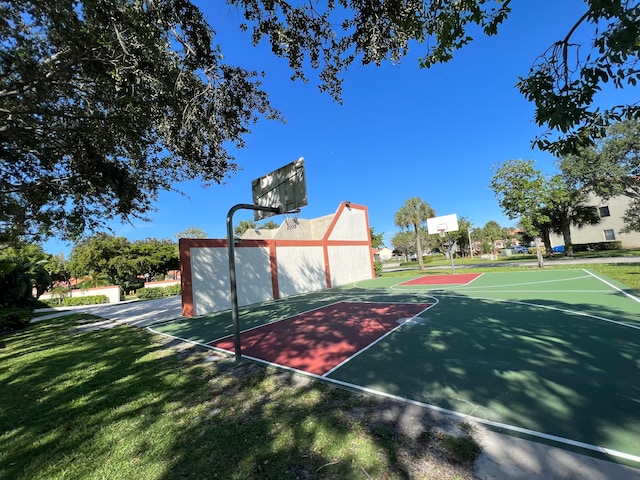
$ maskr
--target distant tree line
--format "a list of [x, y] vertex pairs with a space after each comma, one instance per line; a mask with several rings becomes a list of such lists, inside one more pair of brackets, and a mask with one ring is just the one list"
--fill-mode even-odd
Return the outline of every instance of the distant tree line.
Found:
[[177, 242], [167, 239], [160, 240], [152, 238], [130, 242], [127, 238], [101, 233], [85, 239], [74, 246], [68, 260], [61, 254], [53, 255], [45, 252], [40, 245], [23, 243], [12, 246], [7, 246], [0, 250], [0, 307], [15, 307], [28, 305], [34, 298], [51, 289], [70, 287], [72, 278], [77, 279], [79, 288], [88, 288], [109, 285], [119, 285], [126, 292], [143, 287], [145, 280], [164, 279], [168, 272], [179, 269], [179, 255]]

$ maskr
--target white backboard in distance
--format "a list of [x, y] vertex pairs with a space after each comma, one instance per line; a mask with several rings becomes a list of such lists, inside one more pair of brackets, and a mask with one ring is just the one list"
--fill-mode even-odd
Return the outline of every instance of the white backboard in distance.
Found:
[[451, 214], [442, 216], [434, 217], [427, 219], [427, 226], [429, 234], [440, 234], [450, 232], [458, 231], [459, 229], [457, 218], [457, 214]]

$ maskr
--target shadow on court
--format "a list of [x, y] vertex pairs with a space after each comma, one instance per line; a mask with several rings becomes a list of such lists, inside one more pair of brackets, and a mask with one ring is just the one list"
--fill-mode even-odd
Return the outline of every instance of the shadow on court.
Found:
[[[468, 416], [514, 434], [516, 429], [530, 437], [596, 455], [605, 448], [621, 453], [616, 462], [629, 456], [640, 465], [640, 364], [636, 358], [640, 348], [640, 304], [613, 289], [605, 289], [599, 281], [586, 275], [563, 271], [557, 275], [564, 283], [556, 285], [551, 283], [526, 290], [520, 287], [500, 290], [480, 291], [498, 279], [509, 286], [509, 278], [527, 279], [527, 272], [512, 276], [481, 277], [484, 283], [474, 281], [475, 291], [438, 289], [402, 291], [389, 289], [392, 282], [387, 278], [366, 283], [369, 289], [349, 288], [326, 290], [241, 309], [242, 330], [246, 330], [341, 301], [415, 303], [436, 301], [437, 305], [420, 315], [419, 321], [408, 322], [380, 341], [351, 359], [329, 374], [327, 380]], [[200, 318], [174, 321], [154, 328], [162, 333], [205, 344], [233, 334], [229, 311]]]

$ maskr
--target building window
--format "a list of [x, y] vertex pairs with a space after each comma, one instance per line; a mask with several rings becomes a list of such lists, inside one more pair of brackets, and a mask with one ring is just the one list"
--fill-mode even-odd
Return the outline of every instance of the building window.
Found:
[[609, 217], [610, 215], [609, 207], [607, 206], [602, 206], [604, 207], [599, 207], [599, 211], [600, 217]]
[[606, 241], [614, 241], [615, 239], [615, 233], [613, 229], [608, 229], [604, 230], [604, 236]]

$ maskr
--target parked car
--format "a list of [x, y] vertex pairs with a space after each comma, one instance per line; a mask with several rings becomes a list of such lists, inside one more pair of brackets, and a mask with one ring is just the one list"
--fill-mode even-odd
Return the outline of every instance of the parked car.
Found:
[[524, 246], [516, 246], [510, 248], [513, 254], [528, 254], [529, 252], [529, 248]]

